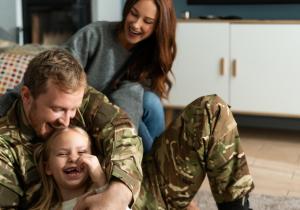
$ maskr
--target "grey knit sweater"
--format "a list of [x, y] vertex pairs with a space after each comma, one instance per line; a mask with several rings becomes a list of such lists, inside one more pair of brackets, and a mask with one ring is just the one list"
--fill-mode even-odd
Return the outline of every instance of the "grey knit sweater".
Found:
[[[126, 62], [131, 54], [132, 53], [122, 46], [117, 39], [117, 22], [111, 22], [99, 21], [90, 24], [81, 29], [68, 40], [62, 47], [66, 49], [79, 60], [79, 61], [85, 69], [87, 76], [88, 84], [100, 91], [104, 92], [116, 104], [125, 110], [131, 118], [137, 129], [143, 112], [143, 88], [140, 84], [135, 82], [123, 81], [119, 89], [108, 93], [109, 86], [111, 82], [120, 72], [126, 70], [122, 67]], [[0, 98], [0, 115], [3, 116], [16, 96], [17, 89], [9, 92]]]
[[120, 71], [124, 71], [123, 65], [125, 64], [131, 54], [128, 50], [121, 45], [117, 39], [117, 28], [118, 22], [113, 22], [99, 21], [90, 24], [80, 30], [73, 36], [69, 39], [63, 47], [72, 53], [80, 62], [84, 67], [87, 74], [89, 86], [90, 85], [98, 90], [104, 92], [116, 104], [126, 111], [131, 118], [137, 129], [143, 112], [143, 87], [138, 83], [124, 81], [120, 88], [112, 93], [108, 93], [109, 86], [116, 75], [120, 74]]
[[130, 52], [121, 45], [117, 39], [116, 27], [118, 23], [114, 22], [108, 22], [99, 21], [90, 24], [80, 30], [67, 41], [63, 47], [69, 51], [78, 59], [85, 69], [88, 77], [88, 81], [91, 86], [101, 91], [106, 88], [112, 78], [122, 67], [130, 55]]

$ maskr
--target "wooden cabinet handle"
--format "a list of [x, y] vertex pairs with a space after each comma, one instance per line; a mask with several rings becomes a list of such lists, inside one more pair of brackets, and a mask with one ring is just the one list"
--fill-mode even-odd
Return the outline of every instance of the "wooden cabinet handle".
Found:
[[232, 76], [235, 77], [236, 77], [237, 73], [237, 62], [235, 58], [232, 62]]
[[220, 60], [220, 64], [219, 68], [220, 66], [219, 71], [220, 75], [223, 76], [225, 71], [224, 69], [225, 67], [225, 62], [224, 58], [221, 58]]

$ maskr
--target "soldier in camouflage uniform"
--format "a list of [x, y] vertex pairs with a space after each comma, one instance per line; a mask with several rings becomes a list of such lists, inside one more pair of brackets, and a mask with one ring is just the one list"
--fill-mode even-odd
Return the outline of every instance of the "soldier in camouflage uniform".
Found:
[[33, 151], [36, 144], [49, 136], [55, 128], [69, 126], [72, 117], [72, 124], [82, 127], [91, 135], [95, 149], [110, 183], [108, 190], [101, 194], [89, 197], [90, 206], [98, 206], [94, 201], [108, 200], [112, 202], [102, 202], [101, 207], [109, 209], [125, 209], [131, 200], [135, 201], [140, 189], [142, 178], [141, 164], [143, 151], [142, 144], [126, 114], [117, 107], [110, 104], [106, 97], [93, 89], [86, 87], [86, 79], [84, 71], [80, 64], [66, 50], [51, 50], [40, 54], [31, 61], [24, 76], [24, 84], [21, 90], [21, 98], [16, 100], [6, 115], [0, 119], [0, 209], [28, 209], [39, 195], [40, 179], [33, 161]]
[[[236, 124], [227, 105], [218, 96], [207, 96], [198, 99], [184, 109], [183, 113], [171, 125], [156, 141], [151, 153], [142, 159], [143, 151], [142, 144], [127, 116], [118, 107], [111, 105], [105, 96], [92, 88], [87, 88], [84, 95], [76, 94], [85, 83], [87, 78], [80, 76], [78, 85], [71, 90], [68, 84], [71, 80], [63, 80], [64, 84], [52, 83], [53, 78], [45, 73], [44, 80], [39, 84], [41, 87], [28, 85], [28, 80], [40, 82], [36, 79], [38, 74], [47, 69], [55, 68], [59, 76], [62, 71], [79, 71], [78, 75], [84, 74], [77, 61], [66, 52], [61, 50], [50, 50], [39, 55], [31, 61], [25, 74], [24, 85], [22, 89], [28, 89], [27, 95], [22, 93], [22, 98], [18, 99], [4, 117], [0, 119], [0, 209], [27, 209], [36, 199], [39, 195], [40, 183], [36, 168], [33, 163], [32, 153], [36, 143], [42, 141], [43, 134], [48, 135], [55, 127], [64, 126], [71, 124], [83, 127], [92, 137], [94, 146], [107, 177], [111, 184], [107, 191], [81, 201], [78, 209], [83, 209], [89, 206], [92, 209], [99, 209], [107, 204], [107, 209], [123, 209], [128, 204], [135, 210], [147, 209], [151, 210], [164, 209], [185, 209], [196, 193], [207, 174], [210, 182], [211, 188], [219, 209], [241, 210], [248, 209], [246, 199], [253, 186], [253, 182], [249, 172], [245, 156], [242, 150]], [[74, 105], [66, 103], [68, 108], [54, 107], [54, 111], [65, 112], [63, 119], [59, 119], [52, 123], [45, 123], [49, 132], [38, 132], [41, 125], [29, 119], [30, 113], [28, 98], [28, 94], [34, 96], [31, 101], [37, 110], [42, 106], [39, 100], [42, 95], [51, 97], [50, 93], [50, 86], [56, 90], [58, 95], [66, 94], [74, 101]], [[126, 199], [124, 187], [130, 192], [130, 200]], [[82, 104], [77, 110], [73, 109], [81, 102], [83, 96]], [[40, 65], [44, 68], [33, 68]], [[35, 90], [40, 91], [36, 95]]]

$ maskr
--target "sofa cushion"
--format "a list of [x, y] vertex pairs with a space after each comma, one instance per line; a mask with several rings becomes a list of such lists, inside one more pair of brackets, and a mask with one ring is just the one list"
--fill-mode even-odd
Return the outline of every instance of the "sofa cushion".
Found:
[[22, 46], [16, 45], [0, 49], [0, 96], [4, 94], [7, 90], [13, 88], [18, 85], [21, 81], [29, 63], [31, 59], [33, 59], [36, 55], [45, 50], [56, 46], [47, 46], [35, 44], [27, 44]]
[[2, 95], [9, 89], [11, 89], [18, 85], [21, 81], [23, 77], [25, 71], [30, 61], [34, 56], [34, 55], [19, 54], [11, 53], [7, 52], [9, 53], [0, 53], [0, 95]]

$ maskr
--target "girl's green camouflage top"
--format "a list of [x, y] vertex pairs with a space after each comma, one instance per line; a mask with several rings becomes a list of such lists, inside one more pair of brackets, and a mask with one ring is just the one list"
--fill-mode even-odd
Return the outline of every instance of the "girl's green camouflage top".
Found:
[[[126, 114], [117, 107], [110, 104], [106, 97], [93, 89], [89, 88], [85, 96], [81, 107], [74, 118], [71, 123], [82, 127], [87, 130], [93, 140], [93, 146], [96, 150], [100, 161], [105, 170], [106, 176], [110, 179], [112, 176], [121, 180], [130, 188], [133, 194], [133, 198], [136, 199], [139, 193], [142, 177], [142, 173], [141, 164], [143, 152], [142, 144]], [[7, 115], [0, 119], [0, 209], [27, 209], [39, 194], [40, 183], [38, 174], [33, 161], [33, 152], [35, 144], [41, 141], [36, 138], [32, 129], [28, 126], [20, 100], [17, 100], [7, 114]]]

